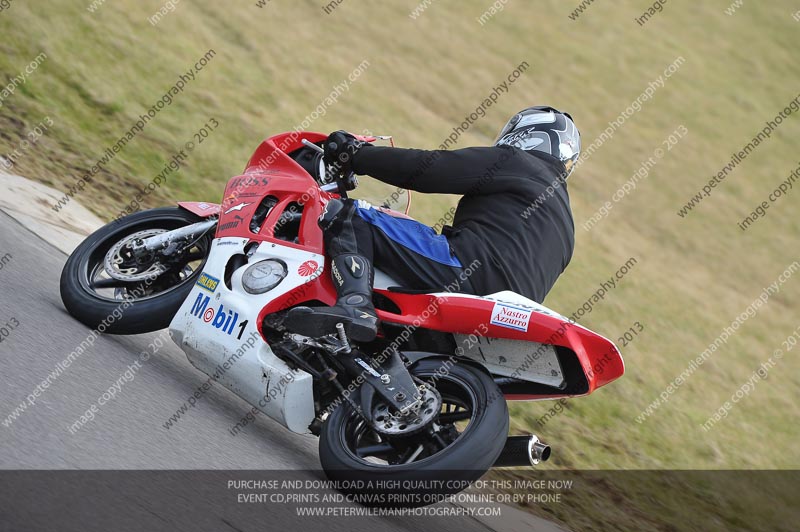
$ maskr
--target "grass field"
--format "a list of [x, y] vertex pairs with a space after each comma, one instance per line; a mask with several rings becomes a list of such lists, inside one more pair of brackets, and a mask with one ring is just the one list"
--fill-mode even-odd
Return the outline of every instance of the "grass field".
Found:
[[[577, 238], [574, 260], [544, 303], [567, 315], [574, 313], [633, 256], [636, 265], [579, 322], [615, 340], [632, 328], [638, 333], [622, 351], [628, 368], [625, 377], [587, 398], [567, 401], [561, 413], [539, 424], [553, 403], [513, 404], [513, 430], [535, 432], [555, 447], [547, 470], [622, 469], [798, 469], [799, 365], [788, 340], [800, 327], [800, 271], [786, 274], [800, 257], [800, 193], [789, 175], [797, 168], [800, 119], [793, 110], [701, 199], [681, 216], [677, 213], [800, 93], [795, 1], [745, 2], [729, 15], [730, 1], [667, 2], [643, 23], [637, 22], [651, 3], [628, 1], [591, 3], [576, 17], [577, 1], [506, 2], [500, 12], [478, 21], [490, 7], [488, 0], [413, 2], [344, 1], [326, 14], [323, 2], [273, 0], [258, 8], [255, 1], [234, 6], [208, 1], [182, 2], [154, 26], [148, 21], [164, 4], [159, 1], [108, 0], [89, 13], [90, 0], [51, 0], [46, 7], [16, 0], [0, 13], [0, 90], [42, 53], [47, 55], [25, 81], [0, 96], [0, 154], [14, 162], [12, 171], [66, 191], [210, 49], [214, 54], [200, 72], [101, 170], [76, 198], [102, 217], [111, 218], [213, 117], [221, 125], [191, 153], [184, 167], [143, 202], [145, 208], [181, 199], [218, 201], [225, 179], [239, 172], [261, 139], [311, 120], [307, 128], [326, 132], [337, 129], [393, 134], [400, 146], [435, 148], [523, 62], [529, 65], [458, 139], [458, 146], [487, 145], [510, 114], [528, 105], [547, 103], [571, 112], [592, 152], [569, 180]], [[563, 504], [535, 506], [529, 509], [586, 530], [585, 516], [610, 505], [619, 511], [602, 510], [607, 527], [670, 529], [680, 516], [702, 529], [758, 528], [783, 516], [765, 505], [709, 504], [705, 487], [675, 479], [667, 488], [681, 495], [653, 502], [649, 475], [638, 484], [612, 478]], [[433, 225], [458, 198], [416, 195], [412, 215]], [[673, 383], [728, 327], [736, 330], [679, 383]], [[764, 200], [769, 206], [745, 231], [738, 224]], [[713, 427], [706, 422], [738, 392], [742, 395]], [[755, 309], [750, 305], [784, 273], [777, 290]], [[786, 180], [793, 186], [773, 202], [767, 197]], [[334, 89], [361, 65], [358, 76], [345, 91]], [[29, 132], [46, 120], [53, 122], [40, 137]], [[664, 392], [667, 400], [635, 421]], [[629, 192], [615, 202], [612, 197], [627, 181]], [[734, 517], [701, 518], [725, 510]], [[26, 150], [21, 141], [35, 139]]]

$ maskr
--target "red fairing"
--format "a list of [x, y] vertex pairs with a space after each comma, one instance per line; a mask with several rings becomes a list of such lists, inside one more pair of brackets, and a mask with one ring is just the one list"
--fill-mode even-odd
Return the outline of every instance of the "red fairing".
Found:
[[276, 135], [265, 140], [260, 144], [247, 164], [245, 173], [259, 172], [280, 173], [292, 175], [305, 175], [311, 179], [302, 168], [286, 154], [303, 147], [302, 139], [317, 143], [324, 141], [328, 135], [311, 132], [293, 132]]
[[220, 211], [220, 205], [215, 203], [199, 202], [178, 202], [178, 206], [201, 217], [205, 218], [218, 215]]
[[[216, 237], [239, 237], [259, 242], [270, 242], [323, 255], [322, 231], [316, 223], [328, 199], [336, 196], [322, 191], [310, 175], [287, 154], [303, 147], [302, 140], [318, 143], [328, 137], [324, 134], [311, 132], [292, 132], [277, 135], [263, 141], [258, 147], [247, 164], [244, 173], [229, 180], [224, 194]], [[336, 293], [328, 274], [323, 274], [268, 303], [259, 314], [257, 322], [260, 332], [265, 316], [310, 300], [317, 300], [332, 306], [336, 300]], [[280, 216], [294, 203], [304, 206], [297, 243], [275, 238], [274, 229]], [[257, 234], [250, 231], [249, 222], [263, 198], [268, 195], [273, 196], [279, 201], [271, 210], [261, 225], [262, 229]], [[325, 269], [329, 269], [329, 262], [326, 258]]]
[[330, 306], [334, 305], [336, 301], [336, 293], [332, 281], [327, 273], [330, 267], [330, 261], [326, 258], [325, 272], [312, 280], [301, 285], [283, 295], [272, 300], [259, 312], [257, 323], [259, 331], [263, 337], [263, 323], [266, 316], [306, 302], [316, 300]]
[[[311, 176], [286, 153], [303, 147], [301, 139], [317, 142], [324, 140], [326, 136], [318, 133], [304, 132], [295, 132], [278, 135], [262, 142], [249, 161], [244, 174], [233, 178], [228, 182], [222, 204], [220, 220], [217, 229], [216, 237], [239, 237], [271, 242], [323, 254], [322, 233], [316, 222], [330, 195], [321, 190]], [[299, 233], [299, 242], [295, 243], [275, 238], [272, 231], [281, 215], [293, 202], [303, 206], [303, 215]], [[268, 195], [276, 196], [279, 202], [270, 212], [262, 225], [264, 229], [256, 236], [250, 229], [247, 221], [252, 218], [261, 200]]]
[[[493, 311], [498, 302], [474, 297], [456, 295], [438, 296], [427, 294], [404, 294], [383, 290], [375, 290], [394, 302], [401, 309], [401, 315], [378, 310], [379, 318], [383, 321], [453, 333], [470, 334], [493, 338], [503, 338], [563, 346], [573, 351], [576, 355], [588, 382], [588, 393], [620, 377], [624, 372], [624, 363], [617, 349], [611, 341], [576, 324], [571, 323], [558, 316], [535, 311], [531, 312], [527, 330], [519, 330], [491, 323]], [[508, 399], [539, 399], [559, 396], [555, 394], [548, 396], [537, 395], [523, 396], [509, 396]]]

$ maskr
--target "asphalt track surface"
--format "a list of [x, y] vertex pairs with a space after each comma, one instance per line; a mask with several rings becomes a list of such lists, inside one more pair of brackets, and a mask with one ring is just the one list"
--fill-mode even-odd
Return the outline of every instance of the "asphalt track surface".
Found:
[[[298, 517], [292, 504], [237, 504], [236, 493], [224, 487], [232, 469], [252, 471], [236, 478], [269, 478], [256, 470], [294, 470], [293, 478], [322, 480], [315, 437], [294, 434], [262, 415], [234, 437], [228, 430], [249, 411], [249, 405], [220, 385], [214, 385], [168, 430], [163, 424], [209, 378], [192, 367], [181, 350], [163, 332], [132, 336], [101, 335], [12, 422], [8, 416], [90, 333], [90, 329], [71, 318], [63, 308], [59, 294], [59, 277], [66, 255], [0, 211], [0, 257], [11, 256], [0, 270], [0, 325], [19, 323], [0, 343], [0, 470], [133, 470], [126, 473], [106, 473], [77, 476], [75, 472], [39, 473], [27, 471], [0, 471], [0, 530], [227, 530], [250, 531], [325, 527], [329, 531], [435, 530], [439, 532], [517, 529], [551, 529], [548, 523], [518, 512], [486, 522], [471, 516], [372, 516], [320, 518]], [[139, 367], [132, 381], [122, 383], [112, 400], [99, 407], [94, 418], [72, 434], [69, 427], [125, 374], [160, 333], [166, 344]], [[165, 479], [140, 470], [220, 470], [215, 474], [176, 473]]]

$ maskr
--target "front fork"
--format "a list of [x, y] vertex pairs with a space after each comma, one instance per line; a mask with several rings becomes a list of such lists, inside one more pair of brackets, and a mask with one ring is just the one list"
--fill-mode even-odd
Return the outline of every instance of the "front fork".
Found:
[[198, 238], [217, 225], [218, 220], [214, 218], [192, 224], [176, 229], [157, 234], [147, 238], [138, 240], [131, 243], [131, 247], [134, 253], [149, 253], [159, 251], [166, 255], [170, 254], [178, 250], [176, 245], [171, 245], [182, 240], [190, 240]]

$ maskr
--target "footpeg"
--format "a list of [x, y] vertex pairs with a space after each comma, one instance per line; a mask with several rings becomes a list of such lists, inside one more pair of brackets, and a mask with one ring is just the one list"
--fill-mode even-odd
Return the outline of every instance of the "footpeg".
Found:
[[340, 352], [350, 353], [352, 349], [349, 342], [345, 329], [344, 324], [340, 322], [336, 324], [336, 329], [339, 340], [341, 344]]

